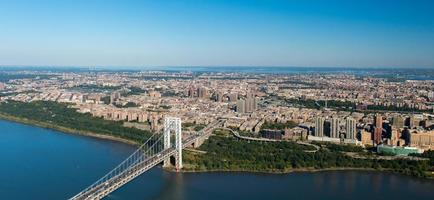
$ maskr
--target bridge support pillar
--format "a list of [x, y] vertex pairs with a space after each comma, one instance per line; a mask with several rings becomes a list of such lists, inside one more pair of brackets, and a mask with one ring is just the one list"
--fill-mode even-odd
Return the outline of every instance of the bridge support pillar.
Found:
[[[165, 118], [164, 125], [163, 140], [164, 138], [164, 148], [165, 150], [170, 148], [171, 144], [170, 142], [171, 134], [171, 120], [169, 118]], [[163, 167], [169, 167], [171, 165], [170, 160], [170, 158], [168, 158], [163, 161]]]
[[175, 146], [177, 153], [176, 151], [175, 162], [176, 162], [175, 165], [177, 171], [178, 171], [183, 168], [182, 159], [182, 148], [183, 150], [182, 143], [182, 135], [181, 124], [181, 120], [180, 118], [176, 118], [175, 123]]
[[[167, 117], [165, 118], [164, 127], [164, 149], [167, 149], [171, 147], [171, 132], [173, 131], [175, 134], [175, 142], [174, 146], [176, 151], [175, 158], [175, 167], [178, 172], [183, 167], [182, 162], [182, 137], [181, 122], [181, 118]], [[167, 167], [171, 166], [170, 159], [171, 158], [167, 158], [163, 163], [163, 167]]]

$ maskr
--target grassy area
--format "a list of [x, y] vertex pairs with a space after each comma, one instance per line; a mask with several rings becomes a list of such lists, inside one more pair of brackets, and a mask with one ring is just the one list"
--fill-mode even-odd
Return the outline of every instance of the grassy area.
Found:
[[[306, 99], [299, 99], [294, 98], [290, 99], [286, 99], [287, 103], [292, 105], [299, 106], [307, 108], [318, 109], [325, 107], [326, 103], [322, 100], [314, 101], [316, 100]], [[333, 108], [338, 110], [347, 111], [351, 111], [355, 110], [356, 106], [355, 103], [354, 103], [347, 101], [328, 100], [327, 103], [327, 107], [329, 108]]]
[[266, 121], [261, 127], [261, 129], [267, 129], [280, 130], [284, 130], [286, 128], [293, 128], [297, 126], [297, 123], [292, 121], [289, 121], [285, 123], [271, 122]]

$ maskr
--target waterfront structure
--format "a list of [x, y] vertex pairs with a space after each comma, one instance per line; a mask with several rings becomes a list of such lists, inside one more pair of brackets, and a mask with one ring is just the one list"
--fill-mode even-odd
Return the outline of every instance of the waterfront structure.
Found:
[[318, 137], [323, 137], [324, 135], [324, 125], [325, 119], [322, 117], [317, 117], [315, 120], [315, 136]]

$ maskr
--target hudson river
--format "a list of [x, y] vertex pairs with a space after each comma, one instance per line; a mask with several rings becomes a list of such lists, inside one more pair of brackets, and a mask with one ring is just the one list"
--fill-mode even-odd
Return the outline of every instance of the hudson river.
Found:
[[[251, 200], [268, 199], [358, 199], [362, 200], [371, 199], [434, 199], [434, 180], [428, 180], [420, 179], [388, 173], [349, 171], [306, 173], [294, 173], [281, 175], [269, 174], [239, 173], [173, 173], [164, 171], [160, 167], [156, 167], [113, 193], [107, 199], [170, 200], [174, 199], [191, 200], [208, 200], [247, 199]], [[88, 186], [114, 167], [133, 151], [135, 147], [121, 143], [62, 133], [55, 131], [0, 120], [0, 199], [66, 199]]]

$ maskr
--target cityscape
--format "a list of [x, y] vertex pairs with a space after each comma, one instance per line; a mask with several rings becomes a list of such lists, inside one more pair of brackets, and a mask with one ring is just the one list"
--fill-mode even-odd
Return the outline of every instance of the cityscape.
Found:
[[[11, 79], [4, 83], [0, 83], [2, 93], [1, 102], [15, 101], [20, 102], [50, 101], [69, 104], [80, 113], [89, 113], [94, 117], [115, 121], [125, 121], [124, 125], [150, 131], [157, 132], [163, 129], [164, 120], [166, 116], [178, 117], [185, 123], [197, 126], [206, 125], [217, 119], [226, 119], [224, 126], [255, 137], [282, 140], [301, 140], [351, 144], [376, 147], [380, 151], [392, 151], [398, 154], [406, 155], [434, 149], [434, 82], [430, 80], [392, 80], [385, 78], [357, 77], [351, 74], [314, 74], [280, 75], [268, 74], [171, 72], [159, 71], [116, 72], [93, 71], [77, 72], [17, 71], [5, 73], [5, 77], [25, 77], [21, 79]], [[285, 128], [269, 129], [269, 125], [281, 125]]]
[[191, 200], [208, 199], [357, 199], [429, 199], [434, 197], [434, 38], [432, 3], [427, 1], [363, 2], [329, 1], [325, 2], [261, 1], [119, 1], [34, 2], [22, 0], [15, 2], [0, 2], [0, 10], [4, 15], [0, 22], [4, 27], [0, 37], [0, 68], [0, 156], [3, 161], [0, 169], [0, 199], [66, 199], [77, 200], [122, 199]]

